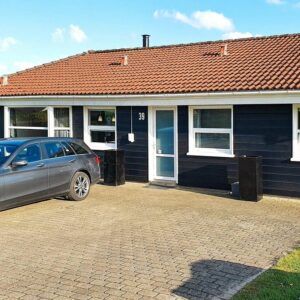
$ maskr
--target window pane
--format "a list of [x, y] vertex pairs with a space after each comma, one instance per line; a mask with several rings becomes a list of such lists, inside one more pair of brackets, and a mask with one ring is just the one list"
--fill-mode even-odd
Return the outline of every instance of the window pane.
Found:
[[174, 158], [170, 157], [157, 157], [156, 160], [156, 172], [157, 176], [168, 177], [174, 177]]
[[10, 129], [10, 137], [46, 137], [48, 136], [48, 132], [47, 130], [43, 130], [27, 129]]
[[65, 142], [62, 142], [63, 148], [66, 156], [73, 155], [75, 155], [75, 153], [73, 149], [72, 149], [70, 145]]
[[55, 130], [54, 132], [54, 136], [57, 137], [70, 137], [70, 131], [68, 130]]
[[40, 148], [38, 145], [34, 144], [35, 145], [30, 145], [22, 150], [14, 159], [14, 161], [20, 161], [25, 160], [30, 163], [31, 162], [33, 162], [41, 160], [41, 155]]
[[115, 132], [109, 131], [91, 131], [91, 142], [100, 143], [115, 143]]
[[229, 109], [195, 109], [193, 112], [193, 120], [194, 128], [231, 128], [231, 110]]
[[159, 110], [157, 111], [156, 112], [156, 150], [158, 154], [174, 154], [174, 112], [171, 110]]
[[47, 127], [48, 125], [47, 111], [45, 108], [41, 107], [36, 107], [34, 108], [10, 108], [10, 125], [13, 126], [18, 126], [37, 127]]
[[54, 142], [50, 143], [46, 143], [45, 146], [47, 154], [49, 158], [55, 158], [64, 156], [64, 151], [62, 145], [58, 142]]
[[70, 126], [69, 113], [69, 108], [54, 108], [55, 128], [56, 127], [68, 127]]
[[74, 149], [77, 154], [86, 154], [89, 152], [81, 146], [77, 144], [72, 142], [71, 144], [70, 142], [71, 147]]
[[17, 146], [13, 145], [9, 145], [2, 143], [0, 143], [0, 165], [4, 164], [15, 150], [17, 149]]
[[222, 149], [230, 149], [230, 134], [216, 133], [196, 133], [195, 138], [195, 147], [198, 148], [203, 148]]
[[115, 126], [115, 110], [90, 110], [89, 113], [89, 125], [98, 126]]

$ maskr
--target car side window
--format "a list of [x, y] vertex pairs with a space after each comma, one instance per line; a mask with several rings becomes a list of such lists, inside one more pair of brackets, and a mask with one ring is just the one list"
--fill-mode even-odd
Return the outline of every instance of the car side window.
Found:
[[16, 156], [14, 159], [14, 161], [20, 161], [24, 160], [28, 162], [29, 163], [41, 160], [41, 155], [40, 146], [37, 144], [31, 144], [33, 145], [29, 145], [21, 150]]
[[45, 147], [48, 158], [54, 158], [61, 157], [65, 156], [63, 147], [61, 143], [59, 142], [48, 142], [50, 143], [45, 143]]
[[76, 143], [72, 142], [70, 142], [71, 147], [74, 149], [77, 154], [88, 154], [88, 151], [81, 146]]
[[65, 142], [62, 142], [63, 148], [66, 156], [75, 155], [75, 153], [71, 146]]

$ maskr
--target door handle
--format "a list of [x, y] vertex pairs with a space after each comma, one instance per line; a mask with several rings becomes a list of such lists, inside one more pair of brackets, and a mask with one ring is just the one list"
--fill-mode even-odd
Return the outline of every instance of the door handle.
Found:
[[41, 163], [36, 166], [40, 168], [45, 166], [45, 164], [43, 163]]
[[73, 163], [77, 160], [75, 159], [73, 159], [69, 161], [69, 163]]

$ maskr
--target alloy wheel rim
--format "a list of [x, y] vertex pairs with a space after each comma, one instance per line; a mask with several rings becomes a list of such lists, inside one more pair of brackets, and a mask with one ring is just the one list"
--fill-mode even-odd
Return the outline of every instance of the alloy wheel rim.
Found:
[[87, 178], [83, 176], [79, 176], [76, 180], [74, 188], [75, 190], [76, 195], [81, 198], [85, 197], [87, 195], [89, 188], [89, 182]]

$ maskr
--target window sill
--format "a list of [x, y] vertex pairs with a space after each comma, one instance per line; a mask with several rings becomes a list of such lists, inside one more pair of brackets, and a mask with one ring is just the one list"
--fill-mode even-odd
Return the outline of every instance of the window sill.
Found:
[[300, 162], [300, 157], [293, 157], [289, 160], [292, 162]]
[[205, 152], [201, 153], [197, 152], [189, 152], [185, 155], [189, 156], [193, 156], [208, 157], [214, 157], [229, 158], [233, 158], [236, 156], [233, 154], [217, 153], [211, 153]]
[[92, 151], [93, 150], [101, 150], [99, 151], [104, 150], [102, 151], [107, 150], [113, 150], [117, 149], [116, 145], [114, 144], [97, 143], [86, 143]]

